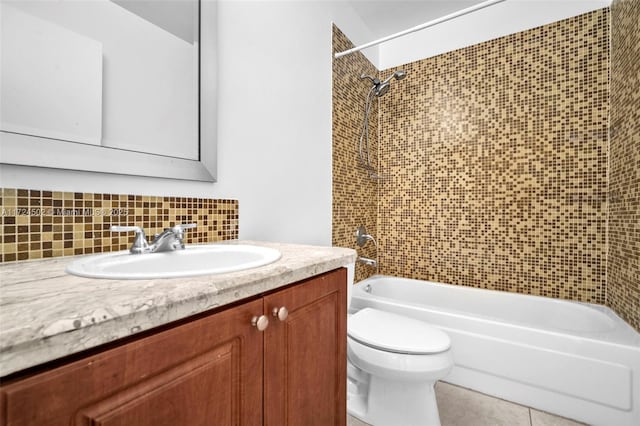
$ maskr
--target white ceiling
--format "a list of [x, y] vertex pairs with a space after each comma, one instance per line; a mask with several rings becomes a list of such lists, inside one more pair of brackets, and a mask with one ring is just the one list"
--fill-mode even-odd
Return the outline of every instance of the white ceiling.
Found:
[[[361, 51], [380, 69], [386, 69], [482, 42], [572, 17], [597, 9], [610, 6], [611, 0], [507, 0], [483, 9], [443, 23], [381, 44]], [[358, 42], [360, 44], [382, 38], [483, 2], [484, 0], [343, 0], [354, 10], [370, 33], [371, 39]]]
[[196, 30], [197, 16], [197, 0], [110, 0], [113, 2], [155, 25], [192, 44], [197, 34]]
[[396, 1], [390, 0], [347, 0], [365, 24], [375, 38], [381, 38], [429, 21], [485, 1], [486, 0], [400, 0]]

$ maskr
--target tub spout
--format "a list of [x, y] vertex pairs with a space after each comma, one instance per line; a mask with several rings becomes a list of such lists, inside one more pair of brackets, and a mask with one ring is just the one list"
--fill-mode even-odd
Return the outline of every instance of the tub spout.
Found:
[[373, 259], [365, 257], [358, 257], [358, 261], [366, 265], [373, 267], [377, 267], [377, 261]]

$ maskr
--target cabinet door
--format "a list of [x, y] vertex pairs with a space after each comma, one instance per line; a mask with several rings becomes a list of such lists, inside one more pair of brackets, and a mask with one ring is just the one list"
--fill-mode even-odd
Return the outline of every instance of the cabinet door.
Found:
[[1, 425], [50, 425], [137, 426], [258, 425], [262, 423], [262, 367], [263, 333], [251, 326], [251, 318], [263, 312], [263, 302], [259, 299], [106, 351], [46, 372], [3, 386], [0, 393], [3, 403]]
[[[264, 405], [265, 425], [270, 426], [311, 426], [346, 425], [346, 269], [340, 269], [308, 280], [289, 288], [265, 297], [265, 311], [270, 313], [270, 323], [265, 332], [264, 389]], [[283, 322], [272, 315], [273, 310], [284, 307], [288, 310], [288, 315]]]

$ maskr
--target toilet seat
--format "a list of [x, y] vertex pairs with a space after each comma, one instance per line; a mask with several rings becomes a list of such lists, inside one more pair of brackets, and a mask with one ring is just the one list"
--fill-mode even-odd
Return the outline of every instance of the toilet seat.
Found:
[[411, 355], [378, 350], [348, 338], [347, 357], [350, 362], [362, 370], [375, 376], [387, 379], [414, 382], [437, 380], [446, 375], [453, 366], [453, 359], [450, 351], [447, 351], [429, 355]]
[[450, 349], [451, 343], [449, 336], [442, 331], [421, 321], [392, 313], [369, 308], [364, 308], [348, 318], [347, 334], [350, 339], [363, 345], [381, 351], [399, 354], [420, 355], [429, 355], [441, 353]]

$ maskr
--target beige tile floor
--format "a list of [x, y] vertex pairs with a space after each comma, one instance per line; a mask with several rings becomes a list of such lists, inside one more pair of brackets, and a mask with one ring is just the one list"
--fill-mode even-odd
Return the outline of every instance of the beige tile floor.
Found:
[[[436, 386], [436, 396], [438, 403], [441, 422], [442, 426], [577, 426], [583, 424], [574, 421], [500, 399], [440, 381]], [[348, 416], [347, 426], [366, 426], [368, 425], [355, 418]]]

